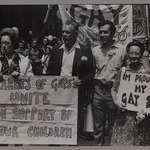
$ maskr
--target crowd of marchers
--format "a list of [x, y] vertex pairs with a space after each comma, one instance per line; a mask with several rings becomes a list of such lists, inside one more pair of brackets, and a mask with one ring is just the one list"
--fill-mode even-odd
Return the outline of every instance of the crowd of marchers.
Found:
[[[78, 87], [78, 132], [77, 134], [79, 138], [89, 139], [93, 139], [95, 144], [100, 146], [109, 145], [118, 145], [123, 146], [132, 145], [150, 145], [150, 118], [148, 114], [141, 112], [129, 111], [124, 104], [117, 101], [117, 94], [120, 83], [121, 73], [127, 71], [135, 73], [143, 73], [148, 74], [150, 73], [149, 64], [144, 64], [142, 60], [143, 58], [143, 54], [149, 54], [149, 52], [146, 48], [145, 43], [135, 40], [127, 44], [125, 49], [121, 44], [117, 44], [114, 38], [116, 32], [116, 28], [113, 22], [108, 20], [102, 21], [98, 23], [99, 39], [99, 45], [93, 47], [90, 43], [82, 45], [77, 39], [79, 31], [79, 27], [78, 23], [68, 20], [62, 27], [62, 39], [59, 40], [51, 35], [44, 37], [40, 43], [36, 37], [32, 38], [30, 42], [25, 41], [19, 37], [18, 29], [14, 28], [3, 28], [0, 32], [0, 81], [3, 81], [3, 75], [10, 75], [16, 79], [25, 78], [36, 75], [59, 76], [77, 76], [76, 84]], [[84, 130], [85, 122], [85, 117], [87, 112], [87, 108], [89, 104], [92, 106], [92, 110], [94, 129], [93, 133], [88, 133]]]

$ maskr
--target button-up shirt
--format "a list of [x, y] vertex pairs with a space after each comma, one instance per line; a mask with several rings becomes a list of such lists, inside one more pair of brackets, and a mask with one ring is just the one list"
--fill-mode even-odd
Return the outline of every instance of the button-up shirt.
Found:
[[61, 76], [72, 76], [73, 61], [74, 60], [75, 50], [76, 48], [80, 48], [79, 44], [77, 43], [76, 42], [70, 50], [69, 52], [65, 46], [65, 44], [64, 44], [59, 48], [62, 49], [62, 47], [64, 51], [63, 54], [62, 64], [61, 71]]
[[101, 81], [105, 83], [114, 82], [114, 81], [119, 69], [121, 68], [125, 55], [126, 51], [121, 45], [112, 45], [107, 52], [100, 46], [97, 46], [92, 49], [93, 56], [95, 60], [96, 66], [96, 70], [95, 79], [101, 80]]

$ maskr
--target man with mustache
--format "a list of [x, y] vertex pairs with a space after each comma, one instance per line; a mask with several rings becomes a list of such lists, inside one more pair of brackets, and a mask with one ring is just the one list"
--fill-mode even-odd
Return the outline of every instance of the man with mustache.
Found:
[[[93, 111], [94, 125], [94, 133], [95, 145], [109, 145], [110, 143], [111, 134], [115, 119], [116, 115], [117, 115], [116, 110], [111, 94], [111, 88], [115, 79], [116, 76], [124, 61], [125, 55], [125, 50], [120, 46], [115, 44], [115, 40], [113, 38], [115, 34], [116, 30], [116, 28], [112, 22], [108, 20], [106, 20], [99, 23], [98, 26], [99, 33], [100, 45], [93, 48], [92, 50], [93, 56], [95, 60], [96, 71], [94, 79], [94, 90], [92, 106]], [[105, 129], [106, 123], [107, 121], [109, 134], [106, 142], [105, 138]]]

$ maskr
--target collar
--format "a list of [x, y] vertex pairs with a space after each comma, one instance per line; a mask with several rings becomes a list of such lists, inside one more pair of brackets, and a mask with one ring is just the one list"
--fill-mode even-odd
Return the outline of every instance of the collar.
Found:
[[[20, 60], [21, 59], [19, 55], [16, 51], [14, 51], [14, 55], [13, 55], [12, 59]], [[2, 54], [0, 54], [0, 60], [6, 59], [6, 56]]]
[[[77, 42], [72, 46], [71, 50], [72, 48], [76, 48], [80, 49], [80, 46], [78, 42]], [[67, 50], [66, 49], [66, 48], [65, 44], [62, 44], [60, 48], [59, 49]]]
[[[115, 49], [115, 48], [119, 48], [119, 44], [115, 42], [115, 39], [114, 42], [111, 46], [110, 48]], [[100, 48], [102, 48], [102, 45], [100, 45]]]

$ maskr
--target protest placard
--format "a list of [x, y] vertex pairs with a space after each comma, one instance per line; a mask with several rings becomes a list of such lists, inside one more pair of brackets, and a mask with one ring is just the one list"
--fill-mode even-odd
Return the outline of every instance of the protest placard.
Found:
[[77, 88], [75, 84], [76, 77], [60, 77], [55, 76], [51, 77], [47, 76], [35, 76], [27, 79], [15, 80], [8, 76], [4, 76], [4, 81], [0, 83], [0, 136], [0, 143], [3, 144], [60, 144], [77, 145], [77, 104], [78, 92]]
[[139, 111], [144, 110], [144, 112], [150, 113], [150, 75], [146, 74], [131, 73], [131, 72], [126, 71], [124, 74], [122, 71], [120, 83], [117, 96], [117, 100], [122, 103], [126, 105], [126, 109], [128, 110], [135, 111]]

